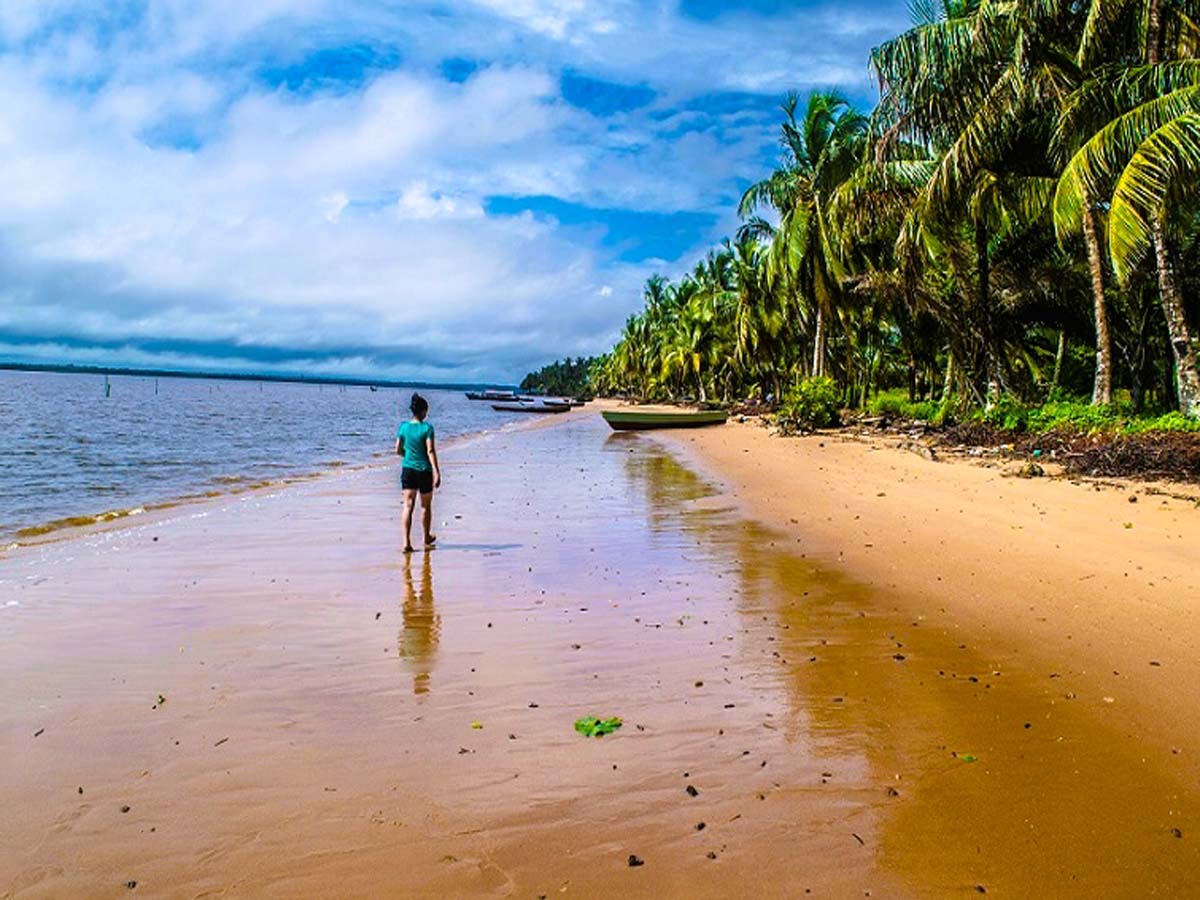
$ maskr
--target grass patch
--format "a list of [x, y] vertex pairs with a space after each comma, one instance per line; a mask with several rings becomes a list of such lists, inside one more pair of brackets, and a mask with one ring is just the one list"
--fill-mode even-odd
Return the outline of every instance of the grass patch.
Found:
[[1038, 434], [1062, 430], [1094, 434], [1143, 434], [1161, 432], [1188, 433], [1200, 433], [1200, 420], [1188, 418], [1177, 412], [1154, 416], [1136, 415], [1122, 404], [1103, 406], [1093, 405], [1085, 400], [1056, 400], [1033, 406], [1023, 404], [1012, 398], [1004, 397], [990, 409], [976, 411], [967, 416], [967, 420], [1012, 432]]

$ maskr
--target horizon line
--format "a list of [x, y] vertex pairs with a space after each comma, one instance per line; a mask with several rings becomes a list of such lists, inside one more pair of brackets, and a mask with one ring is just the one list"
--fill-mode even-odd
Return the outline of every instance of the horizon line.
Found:
[[0, 360], [0, 371], [43, 372], [59, 374], [86, 374], [143, 377], [251, 381], [280, 383], [321, 384], [350, 386], [458, 390], [480, 388], [516, 388], [515, 384], [483, 381], [463, 382], [440, 382], [416, 379], [375, 378], [362, 376], [310, 375], [298, 373], [233, 372], [127, 366], [107, 366], [91, 364], [10, 362]]

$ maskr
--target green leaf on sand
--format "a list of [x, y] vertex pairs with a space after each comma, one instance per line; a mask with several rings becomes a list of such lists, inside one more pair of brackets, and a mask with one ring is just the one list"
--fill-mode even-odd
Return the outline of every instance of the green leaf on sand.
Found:
[[591, 716], [578, 719], [574, 724], [575, 730], [584, 736], [593, 737], [601, 737], [606, 734], [611, 734], [622, 726], [622, 719], [618, 717], [603, 719]]
[[962, 761], [968, 763], [973, 763], [978, 759], [974, 755], [968, 754], [963, 754], [959, 756]]

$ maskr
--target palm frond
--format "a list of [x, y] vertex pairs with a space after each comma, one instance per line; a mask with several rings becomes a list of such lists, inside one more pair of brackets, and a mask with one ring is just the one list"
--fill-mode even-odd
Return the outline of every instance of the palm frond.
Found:
[[1119, 280], [1126, 281], [1152, 240], [1152, 221], [1163, 214], [1169, 197], [1178, 189], [1185, 186], [1193, 189], [1200, 178], [1200, 110], [1175, 117], [1144, 140], [1123, 171], [1114, 189], [1109, 217], [1109, 247], [1114, 270]]
[[1080, 226], [1085, 197], [1102, 197], [1146, 139], [1174, 119], [1186, 114], [1200, 111], [1200, 86], [1190, 86], [1149, 101], [1115, 118], [1083, 144], [1064, 168], [1054, 199], [1054, 223], [1060, 234], [1076, 232]]

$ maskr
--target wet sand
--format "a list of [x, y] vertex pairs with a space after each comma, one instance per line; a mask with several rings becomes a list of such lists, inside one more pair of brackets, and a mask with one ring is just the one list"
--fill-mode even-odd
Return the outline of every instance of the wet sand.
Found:
[[[365, 470], [182, 509], [177, 516], [16, 552], [0, 568], [0, 755], [5, 771], [0, 812], [0, 896], [770, 896], [1040, 896], [1188, 896], [1200, 871], [1194, 829], [1200, 810], [1186, 683], [1162, 710], [1181, 739], [1175, 754], [1141, 720], [1117, 675], [1106, 704], [1077, 666], [1045, 672], [1043, 642], [959, 615], [931, 586], [919, 611], [904, 582], [831, 547], [841, 522], [818, 523], [816, 499], [774, 488], [771, 503], [808, 502], [773, 522], [765, 495], [772, 462], [761, 452], [749, 468], [738, 459], [757, 437], [738, 426], [667, 439], [611, 434], [596, 415], [572, 416], [544, 427], [487, 437], [444, 451], [447, 484], [437, 499], [438, 551], [402, 556], [395, 471]], [[925, 551], [911, 565], [899, 553], [889, 564], [954, 581], [959, 558]], [[622, 716], [624, 728], [607, 738], [581, 738], [571, 724], [586, 714]], [[871, 484], [861, 469], [840, 473], [858, 493], [827, 496], [829, 517], [844, 515]], [[1177, 678], [1192, 637], [1180, 627], [1153, 674]], [[890, 541], [911, 532], [893, 521]]]

